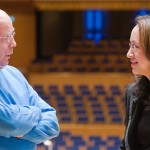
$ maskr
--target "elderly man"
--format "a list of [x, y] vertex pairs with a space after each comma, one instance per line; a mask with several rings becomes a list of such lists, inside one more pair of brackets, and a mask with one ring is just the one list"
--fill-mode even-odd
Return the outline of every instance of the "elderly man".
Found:
[[9, 59], [12, 53], [13, 55], [13, 50], [16, 46], [16, 42], [14, 38], [15, 32], [12, 22], [10, 18], [6, 12], [0, 9], [0, 150], [36, 150], [37, 144], [49, 139], [56, 137], [59, 133], [59, 127], [55, 109], [49, 105], [43, 100], [38, 95], [29, 84], [19, 70], [14, 67], [8, 65]]

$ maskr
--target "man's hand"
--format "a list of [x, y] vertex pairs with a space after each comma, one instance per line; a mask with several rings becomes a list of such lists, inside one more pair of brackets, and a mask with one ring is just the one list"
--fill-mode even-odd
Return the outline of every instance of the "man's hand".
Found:
[[18, 138], [22, 138], [24, 136], [22, 135], [18, 136], [16, 137]]

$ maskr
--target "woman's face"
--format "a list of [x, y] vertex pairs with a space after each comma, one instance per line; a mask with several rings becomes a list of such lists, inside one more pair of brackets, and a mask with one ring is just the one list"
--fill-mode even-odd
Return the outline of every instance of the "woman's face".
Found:
[[138, 25], [136, 25], [133, 29], [131, 33], [129, 47], [130, 45], [130, 47], [127, 53], [127, 56], [130, 60], [133, 74], [138, 75], [144, 75], [149, 78], [150, 76], [150, 62], [146, 57], [140, 44], [139, 29]]

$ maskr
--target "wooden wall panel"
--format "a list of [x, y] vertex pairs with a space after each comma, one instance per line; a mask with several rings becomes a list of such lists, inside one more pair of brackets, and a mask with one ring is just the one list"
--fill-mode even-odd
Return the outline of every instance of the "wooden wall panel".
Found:
[[33, 7], [27, 4], [23, 4], [23, 5], [17, 3], [5, 4], [3, 3], [2, 5], [0, 2], [1, 9], [2, 9], [7, 12], [10, 16], [14, 16], [15, 18], [14, 26], [16, 31], [16, 34], [15, 39], [17, 43], [17, 47], [14, 49], [14, 53], [11, 57], [10, 61], [10, 65], [16, 66], [24, 71], [26, 71], [26, 70], [30, 64], [31, 60], [35, 58], [36, 48], [36, 27], [35, 12]]
[[149, 0], [33, 0], [34, 6], [39, 10], [79, 10], [92, 9], [96, 9], [109, 10], [107, 9], [116, 10], [134, 10], [142, 8], [148, 8], [146, 9], [150, 8], [150, 4]]

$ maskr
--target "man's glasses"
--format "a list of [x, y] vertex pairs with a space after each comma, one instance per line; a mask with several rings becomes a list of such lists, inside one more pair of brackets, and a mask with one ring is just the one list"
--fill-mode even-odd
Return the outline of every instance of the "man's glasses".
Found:
[[16, 34], [14, 30], [13, 32], [6, 35], [7, 36], [0, 37], [0, 39], [4, 39], [5, 40], [9, 43], [10, 43]]
[[129, 49], [130, 47], [133, 53], [137, 52], [137, 51], [139, 48], [140, 47], [135, 44], [129, 43]]

